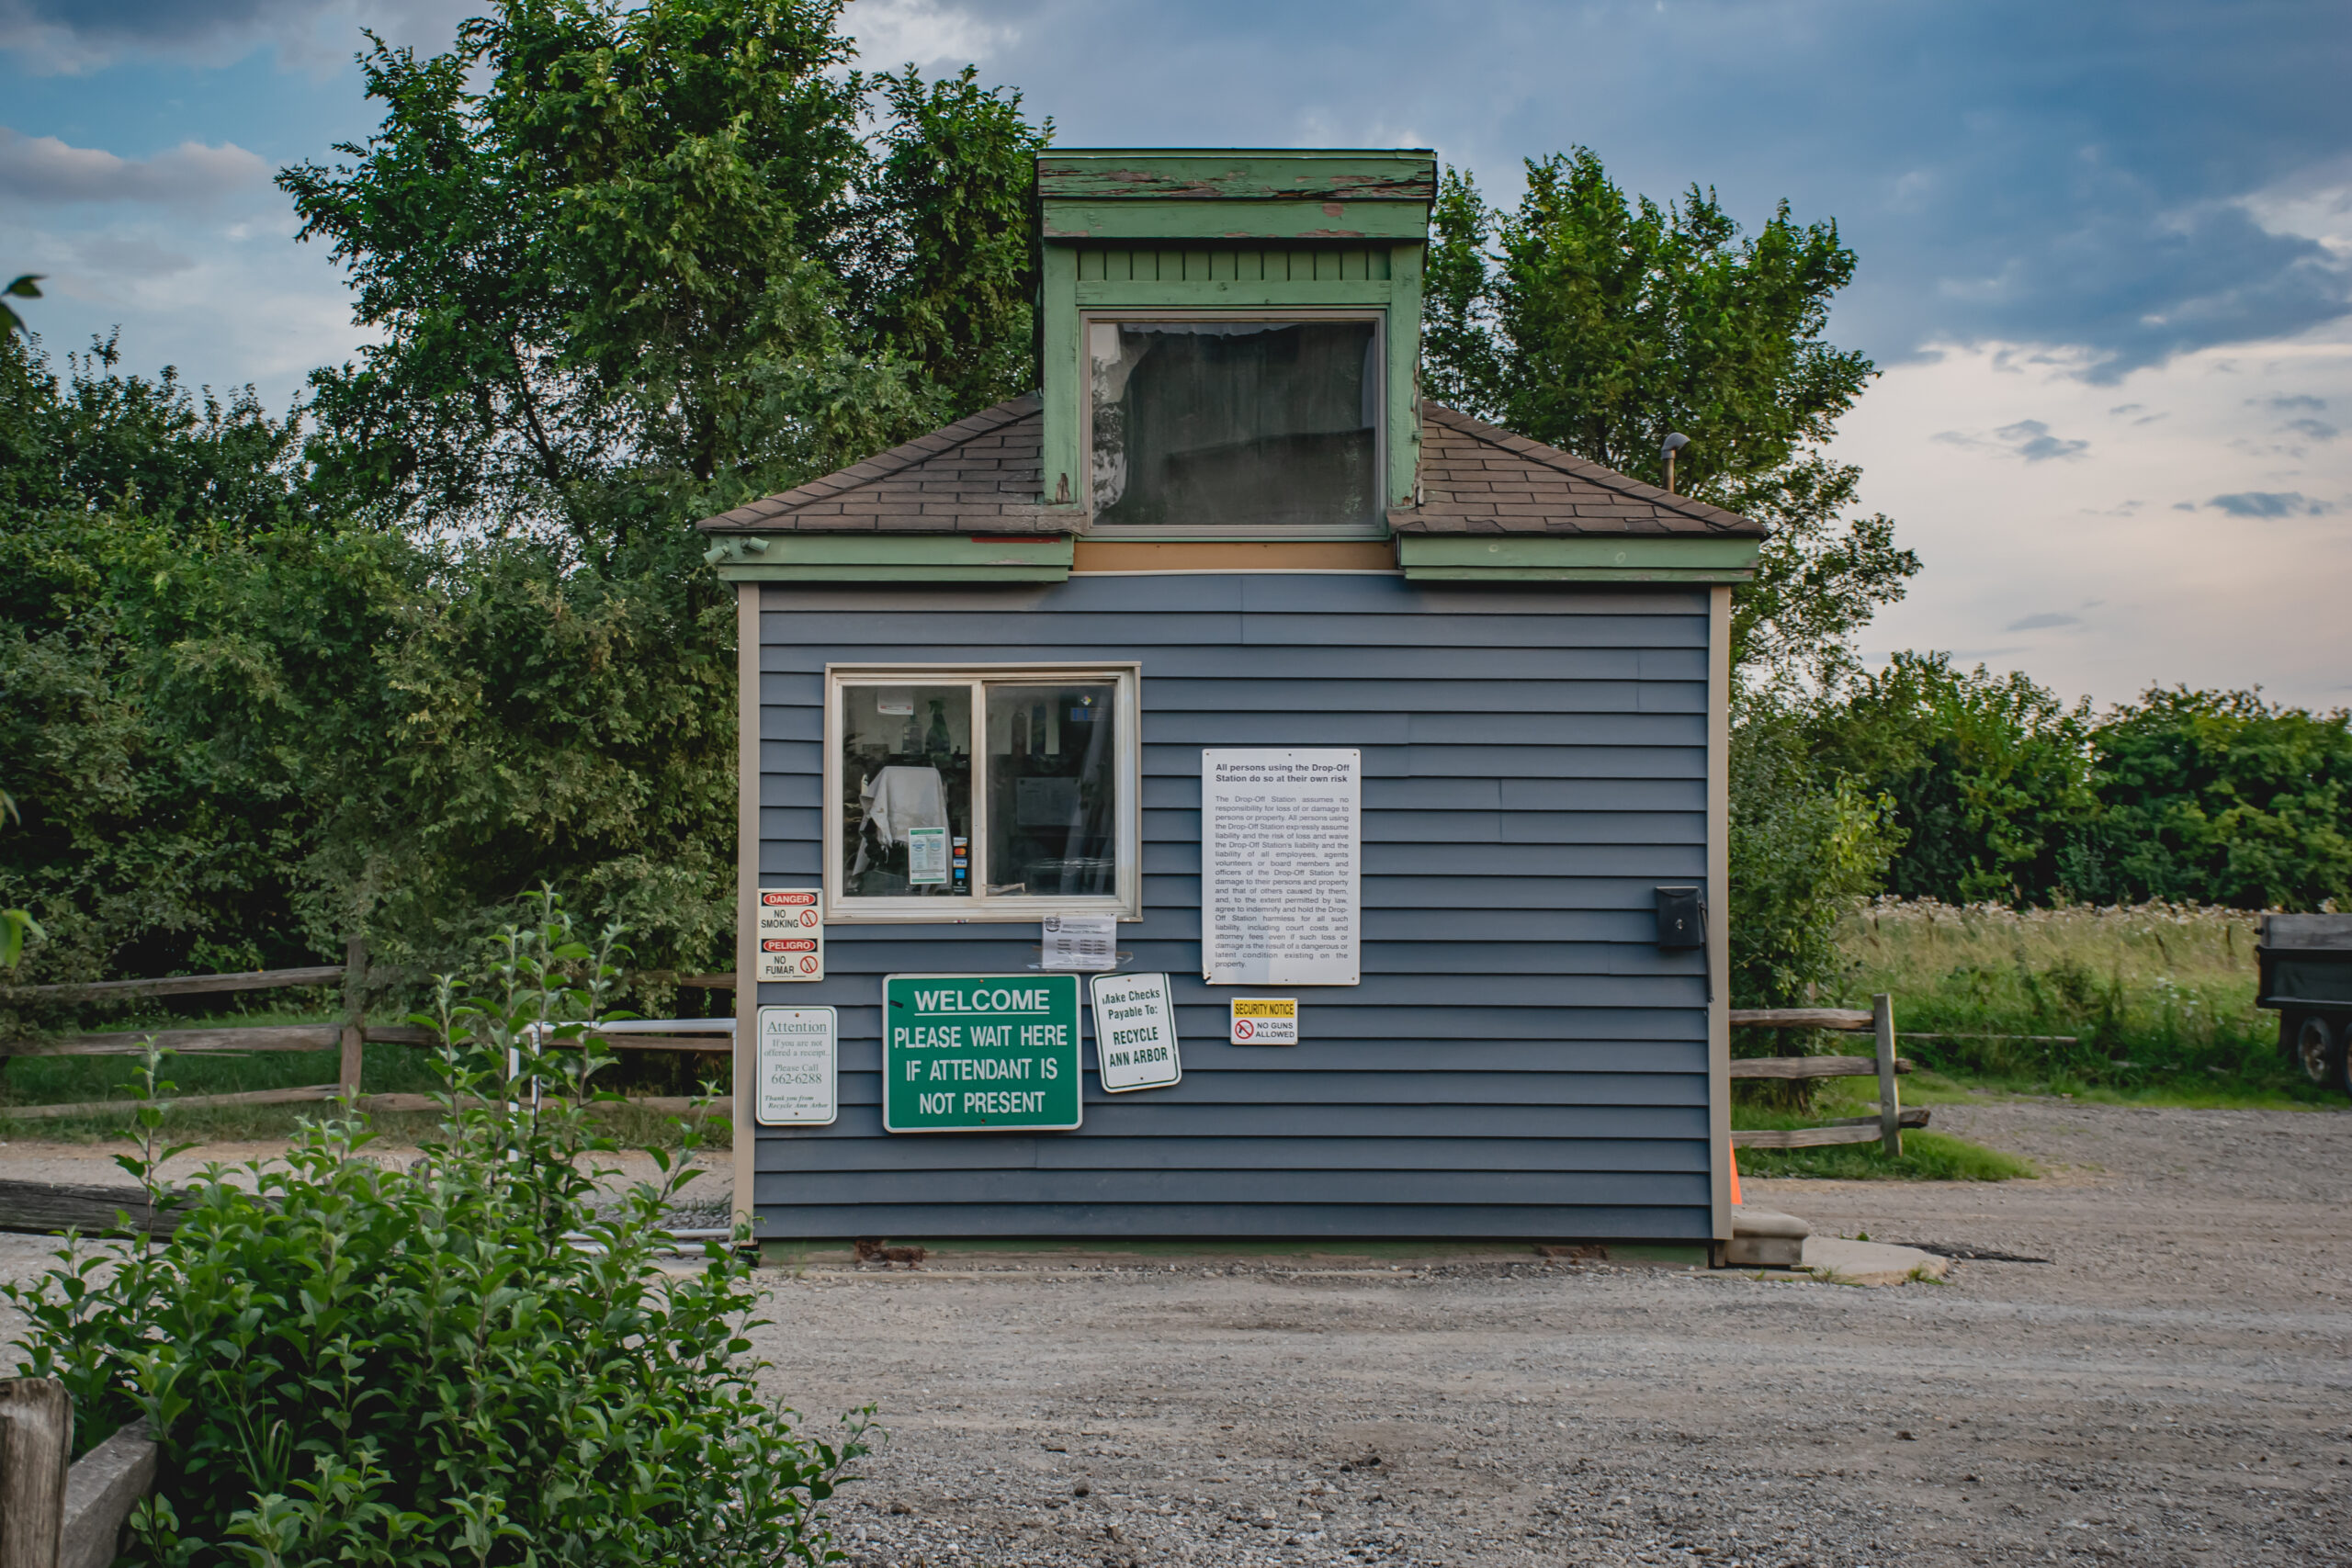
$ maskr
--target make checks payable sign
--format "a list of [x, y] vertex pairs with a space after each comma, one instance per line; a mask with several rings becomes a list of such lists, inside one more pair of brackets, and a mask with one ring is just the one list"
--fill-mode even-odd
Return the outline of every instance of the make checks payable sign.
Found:
[[885, 978], [884, 1126], [890, 1133], [1071, 1130], [1081, 1124], [1079, 976], [1033, 974], [1022, 976], [895, 976]]

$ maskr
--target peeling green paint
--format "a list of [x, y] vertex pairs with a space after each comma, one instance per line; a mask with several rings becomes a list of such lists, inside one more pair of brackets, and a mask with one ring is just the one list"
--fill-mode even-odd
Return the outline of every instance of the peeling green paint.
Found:
[[1741, 582], [1752, 581], [1761, 545], [1755, 539], [1706, 536], [1579, 536], [1405, 534], [1397, 537], [1400, 566], [1408, 579], [1431, 581], [1511, 581]]
[[827, 535], [823, 534], [722, 535], [715, 547], [729, 550], [715, 565], [721, 580], [792, 581], [1061, 581], [1070, 575], [1073, 544], [1068, 536], [1014, 539], [933, 535]]

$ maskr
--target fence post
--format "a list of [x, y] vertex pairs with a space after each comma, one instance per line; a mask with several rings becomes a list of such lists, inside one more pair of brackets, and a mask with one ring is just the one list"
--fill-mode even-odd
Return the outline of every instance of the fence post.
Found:
[[1880, 1121], [1883, 1150], [1890, 1158], [1899, 1158], [1902, 1153], [1901, 1115], [1896, 1073], [1895, 1036], [1891, 997], [1887, 992], [1872, 995], [1871, 1007], [1880, 1100]]
[[356, 1099], [360, 1092], [365, 1030], [365, 983], [368, 956], [364, 938], [355, 935], [347, 940], [344, 990], [345, 1019], [342, 1031], [339, 1082], [343, 1094]]
[[61, 1382], [48, 1379], [0, 1379], [0, 1568], [57, 1568], [62, 1538], [68, 1464], [72, 1447], [73, 1414], [70, 1399]]

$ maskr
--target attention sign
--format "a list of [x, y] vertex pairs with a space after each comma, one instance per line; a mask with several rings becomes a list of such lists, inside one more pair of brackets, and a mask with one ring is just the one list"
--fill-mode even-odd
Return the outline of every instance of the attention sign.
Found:
[[836, 1010], [831, 1007], [801, 1008], [768, 1006], [757, 1009], [755, 1121], [763, 1126], [830, 1125], [837, 1120], [838, 1024]]
[[1071, 1130], [1081, 1125], [1079, 976], [1034, 973], [1023, 976], [892, 976], [885, 978], [884, 1126], [888, 1133]]

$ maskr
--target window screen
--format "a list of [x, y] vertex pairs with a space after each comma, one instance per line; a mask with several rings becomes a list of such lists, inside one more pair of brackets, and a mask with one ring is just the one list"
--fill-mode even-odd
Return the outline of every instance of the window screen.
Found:
[[972, 781], [971, 690], [968, 682], [950, 685], [854, 686], [843, 688], [842, 784], [844, 792], [843, 891], [854, 897], [967, 896], [971, 892], [968, 852]]
[[1377, 421], [1379, 396], [1374, 322], [1359, 321], [1097, 321], [1090, 323], [1092, 497], [1096, 515], [1105, 525], [1264, 528], [1372, 524], [1377, 519]]
[[986, 692], [990, 755], [988, 796], [988, 858], [991, 895], [1116, 897], [1116, 722], [1113, 684], [1020, 685], [989, 685]]

